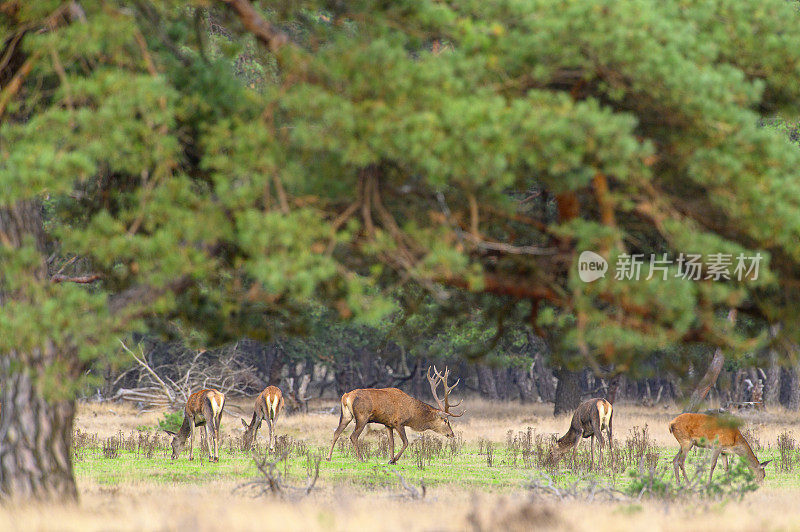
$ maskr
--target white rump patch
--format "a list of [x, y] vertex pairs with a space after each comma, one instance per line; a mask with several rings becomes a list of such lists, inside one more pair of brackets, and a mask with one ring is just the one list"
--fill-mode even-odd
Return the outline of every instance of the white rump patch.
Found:
[[277, 415], [277, 410], [279, 402], [279, 396], [276, 395], [272, 397], [273, 401], [272, 402], [268, 401], [268, 405], [271, 417], [273, 421]]
[[343, 417], [349, 419], [353, 419], [354, 415], [352, 410], [353, 396], [348, 396], [344, 402], [343, 400], [342, 407], [342, 413]]
[[608, 428], [609, 422], [611, 418], [612, 408], [609, 403], [607, 411], [605, 401], [597, 401], [597, 407], [600, 420], [601, 428]]
[[219, 411], [220, 407], [221, 406], [217, 404], [215, 396], [209, 394], [208, 398], [210, 402], [212, 410], [212, 412], [216, 415]]

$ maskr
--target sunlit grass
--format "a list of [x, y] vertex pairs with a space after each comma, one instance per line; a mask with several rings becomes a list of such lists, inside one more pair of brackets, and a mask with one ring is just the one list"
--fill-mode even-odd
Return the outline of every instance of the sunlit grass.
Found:
[[[423, 482], [429, 486], [446, 485], [468, 489], [503, 491], [522, 488], [532, 478], [547, 474], [556, 485], [566, 486], [581, 478], [594, 477], [617, 489], [623, 489], [630, 480], [625, 472], [634, 466], [610, 468], [608, 452], [602, 470], [590, 470], [588, 445], [582, 444], [573, 463], [570, 457], [554, 468], [526, 467], [518, 456], [515, 464], [513, 453], [499, 445], [494, 449], [493, 464], [489, 466], [485, 455], [477, 445], [466, 445], [456, 455], [443, 451], [441, 456], [433, 457], [421, 468], [416, 464], [410, 447], [397, 464], [389, 465], [385, 457], [379, 457], [374, 454], [362, 461], [357, 460], [348, 445], [346, 453], [337, 448], [330, 462], [324, 459], [328, 449], [312, 447], [300, 452], [292, 451], [284, 461], [272, 454], [267, 460], [278, 460], [277, 471], [289, 482], [303, 482], [307, 477], [311, 463], [320, 456], [320, 479], [328, 483], [370, 488], [380, 488], [397, 485], [397, 474], [416, 484]], [[87, 448], [80, 451], [75, 467], [77, 478], [108, 485], [130, 482], [181, 483], [191, 484], [218, 481], [244, 481], [258, 475], [253, 456], [241, 451], [223, 449], [219, 463], [209, 462], [200, 449], [195, 449], [195, 460], [189, 461], [187, 453], [172, 461], [165, 448], [151, 458], [145, 458], [132, 451], [120, 450], [118, 458], [106, 458], [100, 448]], [[800, 478], [795, 471], [779, 471], [774, 462], [768, 468], [766, 486], [800, 486]], [[675, 448], [654, 448], [658, 466], [671, 468]], [[778, 450], [774, 448], [758, 452], [760, 460], [778, 459]], [[691, 453], [689, 463], [700, 462], [707, 451], [696, 450]], [[725, 474], [720, 460], [714, 477]]]

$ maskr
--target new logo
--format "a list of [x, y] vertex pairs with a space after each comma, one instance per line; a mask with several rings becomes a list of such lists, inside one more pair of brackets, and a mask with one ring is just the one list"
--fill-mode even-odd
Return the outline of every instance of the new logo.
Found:
[[587, 283], [592, 282], [604, 276], [608, 269], [608, 263], [603, 257], [596, 253], [591, 251], [583, 251], [579, 257], [578, 262], [578, 271], [579, 277], [582, 281]]

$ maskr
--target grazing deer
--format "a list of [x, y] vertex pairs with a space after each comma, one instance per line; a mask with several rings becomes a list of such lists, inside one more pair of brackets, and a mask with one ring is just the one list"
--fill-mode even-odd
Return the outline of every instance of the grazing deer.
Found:
[[[447, 383], [449, 371], [446, 367], [443, 376], [433, 367], [434, 377], [429, 367], [427, 376], [433, 396], [439, 408], [435, 408], [408, 395], [397, 388], [365, 389], [357, 389], [344, 394], [341, 399], [341, 412], [339, 424], [335, 431], [333, 440], [327, 460], [331, 460], [335, 444], [345, 427], [354, 419], [357, 423], [350, 437], [358, 459], [362, 459], [357, 443], [359, 437], [367, 423], [377, 423], [385, 425], [388, 431], [391, 457], [388, 463], [395, 464], [409, 445], [404, 428], [408, 427], [418, 432], [432, 430], [447, 437], [455, 437], [447, 417], [460, 417], [464, 412], [457, 414], [450, 412], [451, 406], [458, 406], [449, 404], [449, 393], [458, 385], [458, 381], [450, 387]], [[401, 450], [394, 456], [394, 429], [398, 432], [403, 443]], [[444, 401], [440, 400], [436, 391], [440, 382], [444, 387]]]
[[765, 476], [765, 467], [771, 460], [759, 463], [752, 449], [737, 427], [738, 421], [731, 416], [721, 416], [693, 413], [685, 413], [676, 417], [670, 422], [669, 429], [680, 445], [680, 449], [673, 460], [676, 482], [680, 483], [679, 468], [683, 474], [685, 481], [689, 482], [684, 466], [686, 456], [693, 446], [704, 447], [711, 447], [713, 451], [709, 479], [711, 481], [718, 457], [722, 453], [727, 468], [727, 458], [725, 454], [736, 454], [744, 458], [755, 476], [757, 482], [762, 482]]
[[275, 433], [275, 424], [279, 413], [283, 410], [284, 404], [283, 394], [279, 388], [275, 386], [267, 386], [258, 396], [255, 401], [253, 417], [249, 426], [243, 418], [241, 421], [245, 428], [244, 439], [245, 448], [249, 450], [252, 446], [258, 431], [261, 425], [262, 420], [266, 420], [269, 428], [269, 447], [270, 451], [274, 451], [275, 442], [276, 438]]
[[178, 432], [164, 431], [173, 436], [171, 444], [173, 450], [172, 459], [177, 459], [184, 447], [187, 439], [190, 440], [189, 460], [193, 460], [194, 427], [204, 426], [208, 444], [210, 461], [219, 461], [219, 449], [220, 423], [225, 401], [225, 395], [217, 390], [205, 389], [194, 393], [189, 397], [185, 405], [183, 422]]
[[605, 444], [602, 433], [603, 428], [607, 431], [610, 450], [612, 446], [612, 421], [613, 411], [611, 403], [601, 398], [592, 398], [580, 404], [573, 415], [569, 429], [566, 434], [559, 439], [550, 454], [550, 460], [557, 461], [570, 450], [576, 448], [581, 438], [591, 437], [591, 464], [594, 468], [594, 438], [597, 437], [600, 448], [600, 464], [602, 464], [603, 450]]

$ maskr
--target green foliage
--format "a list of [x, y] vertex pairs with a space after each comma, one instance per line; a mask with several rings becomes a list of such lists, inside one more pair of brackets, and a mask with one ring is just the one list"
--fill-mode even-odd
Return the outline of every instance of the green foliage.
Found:
[[[530, 324], [548, 328], [560, 356], [636, 368], [653, 353], [673, 352], [674, 367], [688, 367], [689, 343], [724, 345], [740, 353], [757, 350], [766, 322], [793, 321], [800, 313], [800, 178], [800, 151], [789, 137], [800, 92], [800, 38], [796, 5], [783, 1], [550, 1], [349, 3], [289, 2], [258, 13], [288, 33], [290, 43], [274, 53], [255, 41], [226, 6], [173, 0], [130, 2], [81, 1], [85, 21], [44, 22], [61, 3], [43, 2], [1, 15], [0, 37], [6, 44], [21, 38], [4, 65], [3, 79], [11, 79], [28, 58], [33, 66], [5, 109], [0, 131], [0, 210], [27, 200], [46, 201], [47, 250], [1, 243], [2, 289], [13, 296], [0, 307], [1, 354], [56, 344], [63, 357], [50, 371], [84, 375], [84, 368], [114, 352], [114, 338], [144, 327], [177, 330], [210, 345], [246, 335], [259, 338], [309, 331], [319, 313], [369, 324], [369, 332], [393, 330], [417, 357], [426, 354], [502, 357], [521, 353]], [[763, 253], [759, 281], [623, 281], [610, 275], [590, 285], [577, 280], [576, 257], [589, 248], [613, 259], [623, 253]], [[55, 270], [80, 256], [83, 268], [67, 271], [99, 273], [103, 280], [92, 287], [48, 283], [32, 274], [31, 266], [51, 258]], [[748, 308], [756, 324], [727, 331], [724, 313], [732, 307]], [[559, 216], [564, 198], [575, 197], [575, 216]], [[345, 325], [334, 325], [330, 337], [354, 332]], [[598, 193], [599, 177], [609, 182], [608, 195]], [[797, 336], [800, 328], [786, 326], [782, 334]], [[435, 340], [415, 343], [424, 330]]]
[[730, 499], [741, 500], [746, 494], [757, 490], [759, 486], [744, 460], [738, 459], [732, 459], [733, 463], [729, 471], [722, 475], [718, 475], [709, 482], [706, 475], [707, 463], [696, 464], [696, 469], [689, 483], [675, 484], [672, 469], [667, 466], [648, 468], [632, 468], [628, 471], [629, 483], [625, 484], [624, 492], [630, 496], [639, 498], [643, 497], [662, 500], [670, 500], [687, 499], [691, 500], [704, 499], [725, 500]]
[[162, 419], [158, 420], [158, 424], [157, 426], [158, 430], [176, 432], [180, 429], [184, 417], [183, 412], [165, 412]]

